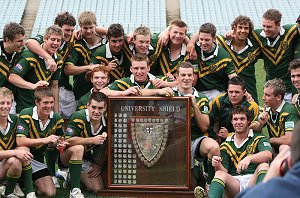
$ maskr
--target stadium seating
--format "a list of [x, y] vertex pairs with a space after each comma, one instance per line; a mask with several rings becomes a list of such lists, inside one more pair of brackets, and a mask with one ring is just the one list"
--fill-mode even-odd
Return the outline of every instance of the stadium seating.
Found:
[[2, 37], [2, 34], [4, 26], [9, 22], [14, 22], [21, 23], [22, 16], [23, 16], [27, 0], [3, 0], [1, 1], [0, 12], [1, 13], [0, 28], [1, 35], [0, 37]]
[[126, 33], [133, 31], [137, 27], [141, 25], [146, 25], [154, 32], [160, 31], [166, 27], [166, 13], [165, 2], [160, 0], [109, 0], [111, 1], [103, 0], [94, 1], [84, 0], [41, 0], [35, 23], [33, 28], [32, 35], [33, 36], [37, 34], [42, 34], [46, 28], [53, 23], [55, 16], [59, 13], [64, 11], [68, 11], [73, 14], [77, 20], [78, 16], [82, 11], [87, 10], [92, 11], [96, 13], [98, 25], [107, 27], [113, 23], [119, 23], [123, 25]]
[[263, 14], [266, 10], [271, 8], [275, 8], [281, 11], [283, 15], [282, 24], [294, 23], [299, 14], [300, 1], [296, 0], [242, 0], [244, 1], [236, 0], [225, 1], [223, 0], [208, 0], [210, 1], [202, 0], [180, 0], [180, 13], [181, 19], [187, 23], [189, 27], [189, 31], [192, 32], [198, 31], [200, 25], [207, 22], [211, 22], [215, 24], [219, 33], [221, 34], [226, 32], [226, 31], [230, 30], [230, 25], [234, 18], [241, 14], [249, 16], [253, 21], [256, 28], [261, 28], [261, 18]]

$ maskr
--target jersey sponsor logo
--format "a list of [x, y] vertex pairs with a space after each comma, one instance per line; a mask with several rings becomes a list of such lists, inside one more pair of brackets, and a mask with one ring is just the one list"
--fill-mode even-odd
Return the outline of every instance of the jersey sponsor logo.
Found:
[[19, 71], [22, 71], [23, 70], [23, 66], [20, 64], [16, 64], [15, 68], [16, 67]]
[[73, 136], [74, 134], [74, 132], [72, 128], [67, 128], [65, 132], [66, 136]]
[[285, 122], [285, 129], [290, 128], [294, 128], [294, 122], [292, 121], [287, 121], [289, 122]]
[[282, 50], [287, 50], [289, 46], [288, 47], [288, 42], [286, 41], [281, 41], [280, 46], [280, 48], [284, 49]]
[[266, 147], [271, 147], [271, 144], [268, 142], [263, 142], [263, 145]]
[[19, 125], [17, 127], [17, 131], [24, 131], [25, 129], [23, 126]]

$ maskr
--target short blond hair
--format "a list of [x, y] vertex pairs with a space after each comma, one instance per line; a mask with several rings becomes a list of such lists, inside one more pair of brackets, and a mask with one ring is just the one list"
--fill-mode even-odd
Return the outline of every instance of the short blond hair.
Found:
[[95, 13], [90, 11], [85, 11], [81, 13], [78, 18], [78, 23], [80, 27], [84, 26], [85, 25], [97, 25], [97, 21]]
[[14, 96], [12, 92], [12, 91], [5, 87], [0, 87], [0, 96], [4, 97], [11, 98], [12, 103], [14, 99]]

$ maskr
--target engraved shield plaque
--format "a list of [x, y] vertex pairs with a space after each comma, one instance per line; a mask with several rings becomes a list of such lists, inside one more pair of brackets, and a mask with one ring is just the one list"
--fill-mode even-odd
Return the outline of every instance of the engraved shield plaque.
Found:
[[152, 120], [138, 119], [131, 119], [136, 121], [132, 123], [132, 129], [131, 133], [134, 147], [140, 159], [145, 166], [150, 167], [154, 165], [159, 159], [163, 153], [164, 149], [165, 149], [168, 137], [168, 124], [167, 119], [153, 119], [152, 121], [158, 120], [162, 120], [164, 121], [159, 123], [153, 122], [147, 122]]

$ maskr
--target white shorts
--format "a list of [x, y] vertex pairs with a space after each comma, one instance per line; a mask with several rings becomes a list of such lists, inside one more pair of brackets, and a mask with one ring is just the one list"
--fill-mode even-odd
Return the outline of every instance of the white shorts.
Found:
[[212, 90], [202, 91], [202, 93], [206, 95], [209, 101], [211, 101], [217, 96], [222, 93], [224, 93], [216, 89], [214, 89]]
[[69, 118], [76, 110], [76, 103], [75, 96], [73, 92], [66, 89], [64, 88], [66, 87], [59, 87], [59, 109], [61, 116], [65, 119], [69, 119]]
[[89, 171], [90, 169], [91, 171], [91, 166], [89, 166], [93, 163], [87, 160], [83, 160], [82, 169], [81, 168], [81, 173], [85, 173]]
[[47, 165], [44, 163], [42, 163], [33, 159], [32, 159], [31, 163], [32, 169], [32, 173], [35, 173], [41, 170], [46, 169], [47, 169]]
[[[191, 141], [191, 167], [192, 169], [195, 165], [195, 155], [197, 155], [197, 152], [200, 152], [195, 150], [197, 150], [197, 147], [201, 140], [203, 140], [203, 139], [207, 137], [205, 136], [201, 136], [203, 137], [200, 137], [195, 140]], [[199, 154], [200, 156], [200, 153]]]
[[240, 182], [240, 192], [246, 189], [246, 187], [247, 189], [249, 185], [249, 181], [253, 175], [254, 174], [247, 174], [249, 175], [234, 176], [232, 176]]
[[286, 92], [284, 96], [284, 101], [287, 102], [291, 103], [292, 99], [292, 93], [290, 92]]

